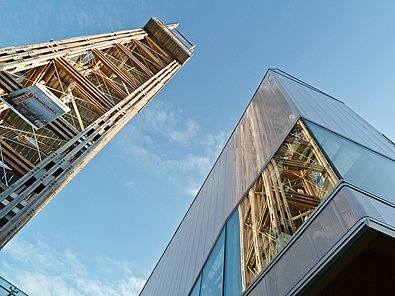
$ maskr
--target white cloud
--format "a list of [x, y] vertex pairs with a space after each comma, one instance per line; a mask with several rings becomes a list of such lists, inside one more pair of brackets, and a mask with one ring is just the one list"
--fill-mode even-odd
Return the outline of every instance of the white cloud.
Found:
[[[130, 296], [137, 295], [143, 286], [145, 281], [133, 275], [130, 267], [127, 263], [117, 262], [109, 259], [101, 258], [82, 258], [71, 250], [56, 251], [52, 249], [42, 241], [33, 243], [14, 239], [2, 250], [8, 258], [1, 263], [2, 275], [30, 295], [51, 296], [89, 296], [93, 295], [98, 296]], [[87, 262], [93, 260], [94, 269], [89, 268]], [[109, 272], [102, 272], [106, 270], [111, 272], [113, 276], [109, 276]]]
[[175, 109], [172, 105], [160, 102], [156, 103], [153, 103], [151, 108], [146, 109], [142, 117], [143, 121], [144, 131], [159, 135], [162, 137], [167, 139], [176, 144], [184, 146], [189, 145], [196, 135], [199, 129], [197, 123], [190, 119], [183, 121], [183, 111], [180, 109]]
[[135, 185], [133, 181], [129, 180], [125, 183], [125, 186], [130, 190], [134, 191], [135, 189]]
[[172, 130], [169, 134], [171, 140], [182, 145], [188, 145], [190, 142], [196, 135], [198, 129], [196, 123], [192, 121], [188, 121], [186, 124], [184, 129], [178, 129]]
[[204, 139], [204, 145], [206, 148], [207, 153], [215, 155], [219, 155], [219, 154], [224, 146], [228, 137], [227, 133], [223, 131], [222, 131], [217, 134], [208, 134]]
[[155, 176], [166, 177], [174, 183], [182, 186], [188, 195], [195, 195], [200, 187], [200, 185], [209, 172], [225, 143], [228, 137], [226, 132], [222, 131], [215, 134], [211, 133], [204, 134], [197, 122], [190, 118], [186, 118], [181, 109], [177, 109], [170, 105], [159, 102], [154, 102], [140, 115], [138, 124], [133, 123], [127, 127], [120, 142], [122, 146], [123, 152], [131, 155], [134, 163], [140, 163], [143, 169]]
[[191, 196], [194, 197], [196, 196], [200, 189], [200, 185], [194, 184], [196, 185], [192, 185], [191, 183], [190, 187], [186, 188], [186, 193]]

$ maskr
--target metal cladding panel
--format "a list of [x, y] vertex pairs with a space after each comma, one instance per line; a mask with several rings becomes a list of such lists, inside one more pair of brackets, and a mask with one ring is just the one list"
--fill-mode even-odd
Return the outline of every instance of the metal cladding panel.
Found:
[[306, 276], [323, 257], [329, 253], [334, 251], [333, 247], [341, 240], [354, 225], [363, 219], [372, 218], [385, 223], [393, 227], [395, 226], [395, 208], [372, 197], [349, 187], [345, 186], [332, 196], [324, 206], [317, 209], [319, 211], [308, 223], [289, 243], [287, 247], [278, 255], [276, 260], [269, 265], [261, 278], [253, 289], [248, 294], [249, 296], [258, 295], [285, 295], [290, 292], [292, 288]]
[[230, 140], [233, 144], [234, 174], [234, 193], [236, 197], [236, 205], [249, 187], [265, 164], [270, 159], [277, 148], [294, 122], [296, 117], [283, 94], [273, 78], [272, 71], [269, 71], [258, 89], [235, 130]]
[[[378, 152], [383, 153], [395, 159], [395, 150], [393, 145], [375, 129], [341, 102], [277, 70], [269, 70], [228, 141], [218, 159], [143, 289], [140, 295], [187, 295], [191, 289], [211, 251], [227, 219], [238, 204], [266, 164], [271, 158], [299, 116], [310, 120]], [[283, 295], [292, 288], [345, 233], [364, 215], [381, 218], [375, 208], [387, 213], [386, 220], [395, 225], [393, 210], [381, 204], [372, 207], [373, 202], [359, 192], [344, 187], [333, 199], [297, 240], [292, 243], [292, 247], [274, 264], [268, 270], [266, 274], [252, 291], [250, 295]], [[291, 272], [291, 265], [298, 266], [297, 272]]]
[[144, 30], [148, 32], [152, 38], [156, 39], [159, 43], [163, 44], [164, 48], [173, 55], [176, 60], [182, 64], [186, 62], [190, 58], [192, 54], [192, 50], [187, 47], [165, 24], [163, 24], [161, 20], [156, 17], [152, 17], [145, 26]]
[[187, 295], [209, 255], [212, 248], [225, 222], [265, 165], [270, 159], [295, 122], [296, 117], [273, 77], [273, 71], [268, 71], [241, 119], [201, 188], [198, 194], [151, 275], [140, 295]]
[[378, 131], [362, 118], [343, 103], [320, 91], [286, 74], [273, 69], [273, 76], [279, 86], [286, 96], [295, 113], [350, 139], [371, 149], [395, 159], [395, 146], [389, 141]]

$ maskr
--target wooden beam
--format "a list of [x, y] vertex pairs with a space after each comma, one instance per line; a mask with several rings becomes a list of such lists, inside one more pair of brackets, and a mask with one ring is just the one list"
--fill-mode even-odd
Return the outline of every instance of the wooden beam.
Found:
[[276, 162], [272, 159], [270, 163], [268, 164], [268, 168], [271, 172], [271, 174], [275, 191], [275, 193], [278, 203], [281, 204], [281, 208], [280, 213], [281, 211], [284, 221], [285, 225], [284, 223], [285, 228], [289, 228], [285, 230], [287, 233], [292, 235], [295, 231], [295, 226], [292, 220], [292, 217], [290, 209], [287, 201], [285, 192], [283, 186], [283, 184]]
[[0, 71], [0, 87], [5, 91], [8, 93], [15, 91], [19, 89], [24, 88], [24, 85], [16, 80], [11, 74], [4, 70], [2, 71]]
[[245, 223], [244, 217], [244, 213], [242, 204], [240, 204], [238, 208], [239, 216], [240, 237], [240, 241], [241, 259], [241, 266], [242, 286], [244, 291], [246, 289], [248, 285], [248, 281], [247, 276], [248, 271], [247, 269], [248, 263], [246, 260], [246, 255], [247, 245], [245, 239], [246, 238], [245, 229], [244, 223]]
[[277, 162], [281, 162], [285, 165], [295, 167], [299, 169], [308, 169], [316, 171], [321, 172], [325, 170], [325, 168], [320, 164], [309, 163], [301, 160], [290, 159], [286, 159], [278, 156], [275, 156], [274, 158]]
[[278, 210], [274, 195], [272, 190], [273, 186], [272, 185], [270, 176], [268, 171], [266, 170], [265, 170], [262, 175], [264, 183], [264, 186], [266, 194], [266, 202], [267, 200], [270, 216], [270, 223], [276, 237], [280, 234], [281, 230], [280, 225], [280, 219], [278, 216]]
[[128, 94], [124, 91], [113, 81], [104, 73], [99, 69], [100, 70], [96, 70], [96, 71], [98, 74], [113, 91], [117, 94], [120, 99], [124, 99], [127, 95]]
[[[134, 56], [133, 52], [123, 45], [121, 44], [116, 44], [116, 45], [120, 51], [122, 51], [128, 58], [133, 65], [140, 70], [140, 72], [146, 76], [148, 78], [153, 76], [154, 74], [151, 70], [142, 63], [138, 58]], [[134, 46], [136, 46], [135, 43]]]
[[102, 115], [107, 111], [103, 105], [93, 96], [88, 92], [85, 91], [84, 88], [77, 84], [76, 84], [73, 90], [77, 92], [78, 96], [82, 98], [89, 103], [90, 106], [100, 115]]
[[116, 65], [107, 57], [100, 51], [96, 49], [93, 49], [92, 52], [95, 56], [97, 58], [108, 68], [123, 82], [129, 87], [133, 90], [134, 90], [141, 84], [138, 80], [125, 70], [121, 68], [122, 67]]
[[[128, 43], [135, 39], [143, 39], [148, 33], [141, 29], [133, 30], [114, 32], [105, 34], [86, 36], [37, 44], [20, 46], [18, 47], [14, 46], [0, 49], [0, 70], [7, 70], [13, 72], [34, 68], [49, 63], [53, 59], [66, 56], [70, 58], [83, 55], [88, 51], [94, 48], [104, 49], [112, 47], [116, 43]], [[31, 54], [34, 50], [34, 55]]]
[[11, 168], [17, 175], [22, 176], [24, 175], [31, 170], [34, 166], [33, 164], [24, 157], [17, 151], [15, 150], [8, 144], [2, 139], [0, 139], [0, 147], [2, 151], [1, 150], [4, 160], [5, 164]]
[[159, 58], [154, 55], [151, 51], [145, 44], [138, 40], [133, 40], [133, 42], [137, 45], [138, 49], [140, 49], [146, 57], [158, 70], [164, 67], [165, 65]]
[[62, 58], [55, 59], [55, 61], [58, 66], [70, 76], [75, 83], [76, 88], [78, 89], [88, 97], [91, 99], [87, 101], [91, 104], [96, 106], [96, 108], [101, 110], [105, 112], [113, 107], [115, 105], [86, 78], [71, 65], [66, 59]]
[[254, 190], [250, 190], [248, 194], [248, 199], [251, 206], [251, 210], [252, 232], [252, 236], [253, 244], [255, 255], [255, 261], [257, 266], [258, 272], [262, 271], [263, 267], [263, 264], [261, 256], [261, 252], [259, 236], [259, 211], [257, 207], [256, 200], [256, 195], [254, 194]]
[[149, 44], [157, 53], [161, 55], [162, 59], [168, 64], [169, 63], [173, 60], [169, 53], [165, 50], [163, 49], [155, 42], [148, 36], [146, 36], [145, 39]]
[[30, 70], [27, 73], [24, 80], [23, 81], [23, 85], [26, 86], [30, 86], [39, 83], [43, 78], [48, 70], [51, 66], [51, 63], [48, 63], [48, 64], [37, 67]]
[[76, 104], [74, 96], [73, 96], [71, 100], [72, 105], [77, 118], [78, 122], [80, 126], [80, 129], [83, 130], [85, 129], [85, 127], [80, 114], [77, 104]]
[[295, 192], [286, 192], [286, 194], [288, 202], [301, 206], [304, 208], [312, 209], [310, 208], [316, 208], [321, 201], [315, 196], [313, 196], [301, 193]]
[[60, 117], [47, 124], [48, 127], [59, 136], [64, 139], [67, 140], [71, 139], [79, 133], [79, 131], [67, 121], [64, 118]]

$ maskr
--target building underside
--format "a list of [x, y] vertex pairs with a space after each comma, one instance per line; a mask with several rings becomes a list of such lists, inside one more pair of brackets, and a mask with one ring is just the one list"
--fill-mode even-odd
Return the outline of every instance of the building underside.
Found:
[[343, 254], [338, 256], [334, 262], [325, 267], [320, 276], [316, 278], [310, 286], [305, 288], [299, 295], [317, 295], [321, 296], [332, 295], [392, 295], [395, 288], [393, 277], [395, 269], [395, 240], [393, 236], [369, 228], [345, 250]]

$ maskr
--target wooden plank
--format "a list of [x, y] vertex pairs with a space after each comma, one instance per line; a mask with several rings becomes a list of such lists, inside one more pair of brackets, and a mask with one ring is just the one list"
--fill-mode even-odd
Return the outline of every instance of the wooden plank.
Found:
[[[148, 78], [153, 76], [154, 74], [151, 70], [142, 63], [138, 58], [134, 56], [133, 52], [121, 44], [116, 44], [116, 45], [128, 58], [133, 65], [137, 68]], [[136, 46], [135, 43], [134, 46]]]
[[17, 175], [22, 176], [31, 170], [34, 166], [34, 165], [19, 153], [19, 152], [15, 150], [2, 139], [0, 139], [0, 147], [1, 147], [4, 160], [5, 164], [11, 168]]
[[106, 85], [110, 87], [118, 96], [120, 99], [124, 99], [127, 95], [128, 94], [124, 91], [113, 81], [99, 69], [100, 70], [96, 70], [99, 76], [105, 80]]
[[133, 90], [134, 90], [141, 84], [138, 80], [125, 70], [116, 65], [107, 57], [100, 51], [96, 49], [93, 49], [92, 52], [95, 56], [97, 58], [108, 68], [123, 82], [129, 87]]
[[157, 53], [161, 55], [162, 59], [168, 64], [169, 63], [173, 60], [169, 53], [161, 47], [148, 36], [146, 36], [145, 39], [149, 44]]
[[298, 169], [307, 169], [314, 170], [320, 172], [324, 171], [326, 169], [321, 165], [319, 164], [309, 163], [301, 160], [287, 159], [277, 156], [275, 156], [274, 159], [279, 162], [281, 162], [285, 165], [294, 167]]
[[43, 78], [44, 76], [51, 66], [51, 65], [49, 62], [48, 64], [34, 68], [28, 71], [23, 81], [23, 85], [26, 86], [30, 86], [38, 83], [43, 80]]
[[104, 112], [112, 108], [115, 105], [86, 78], [73, 67], [66, 59], [62, 58], [55, 59], [55, 61], [58, 66], [70, 76], [75, 83], [76, 88], [88, 97], [90, 98], [89, 103], [95, 105], [95, 109], [99, 109], [104, 111]]
[[273, 180], [273, 184], [275, 189], [276, 197], [279, 203], [281, 203], [281, 211], [279, 212], [283, 213], [286, 229], [288, 234], [292, 234], [296, 231], [295, 226], [292, 220], [292, 217], [290, 209], [287, 201], [286, 196], [280, 174], [277, 168], [277, 165], [273, 159], [272, 159], [268, 166], [272, 173], [271, 174]]
[[262, 271], [263, 267], [263, 264], [261, 255], [259, 233], [259, 213], [256, 202], [256, 195], [254, 194], [254, 190], [250, 190], [248, 194], [248, 199], [251, 206], [251, 210], [252, 232], [252, 236], [253, 246], [255, 254], [255, 260], [257, 267], [258, 272]]
[[266, 200], [268, 205], [270, 216], [270, 223], [276, 237], [280, 234], [281, 231], [280, 226], [280, 220], [278, 216], [278, 210], [272, 189], [273, 187], [271, 183], [271, 179], [267, 170], [265, 170], [262, 175], [264, 183], [264, 186], [266, 194]]
[[88, 51], [94, 48], [103, 49], [112, 47], [115, 43], [127, 43], [136, 40], [143, 39], [147, 34], [143, 29], [133, 30], [123, 31], [105, 34], [87, 36], [54, 41], [40, 44], [15, 47], [11, 47], [0, 49], [0, 53], [6, 53], [5, 55], [0, 57], [0, 70], [7, 70], [13, 72], [29, 69], [47, 64], [53, 59], [67, 56], [67, 57], [71, 58], [76, 56], [83, 55]]
[[137, 45], [138, 49], [142, 51], [146, 58], [159, 70], [165, 66], [165, 64], [157, 57], [152, 53], [150, 49], [148, 49], [146, 45], [140, 41], [138, 40], [133, 40], [133, 42]]
[[6, 71], [2, 70], [4, 71], [0, 71], [0, 87], [5, 91], [8, 93], [15, 91], [19, 89], [24, 88], [24, 85], [16, 80], [11, 74]]
[[98, 101], [96, 97], [92, 96], [90, 93], [85, 91], [84, 88], [77, 84], [76, 84], [73, 91], [75, 91], [79, 97], [83, 98], [86, 102], [88, 102], [91, 107], [100, 115], [102, 115], [107, 111], [105, 107]]
[[301, 206], [304, 208], [312, 209], [310, 208], [316, 208], [321, 201], [316, 197], [305, 194], [294, 192], [286, 192], [286, 197], [287, 195], [288, 202]]

